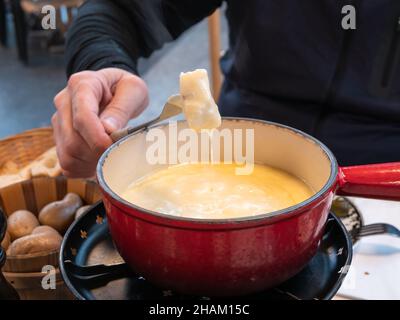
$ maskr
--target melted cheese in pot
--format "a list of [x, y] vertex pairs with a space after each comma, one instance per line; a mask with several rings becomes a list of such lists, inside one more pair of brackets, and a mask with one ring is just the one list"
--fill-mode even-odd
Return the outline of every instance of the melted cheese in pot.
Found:
[[219, 127], [221, 124], [221, 117], [219, 113], [218, 108], [211, 94], [207, 72], [205, 69], [198, 69], [191, 72], [181, 73], [180, 78], [180, 93], [183, 98], [183, 104], [182, 106], [183, 112], [190, 128], [199, 131], [202, 129], [213, 129]]
[[300, 179], [281, 170], [264, 165], [255, 164], [253, 173], [249, 175], [235, 175], [236, 164], [224, 164], [185, 164], [173, 166], [154, 173], [134, 182], [122, 195], [124, 199], [140, 207], [157, 212], [178, 216], [205, 219], [233, 218], [263, 214], [286, 208], [302, 202], [313, 195], [311, 188]]

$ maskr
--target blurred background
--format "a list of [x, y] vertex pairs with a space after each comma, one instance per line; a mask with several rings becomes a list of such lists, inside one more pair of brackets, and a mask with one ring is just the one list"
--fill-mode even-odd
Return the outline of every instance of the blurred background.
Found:
[[[4, 119], [0, 128], [0, 137], [11, 135], [28, 129], [50, 125], [50, 118], [53, 113], [53, 97], [66, 85], [66, 79], [63, 54], [64, 50], [64, 40], [69, 27], [77, 13], [77, 7], [84, 1], [80, 0], [55, 0], [51, 1], [35, 0], [0, 0], [0, 118]], [[210, 21], [205, 20], [186, 32], [175, 42], [167, 45], [147, 59], [142, 59], [139, 63], [139, 72], [148, 84], [150, 95], [150, 104], [148, 109], [137, 119], [131, 122], [140, 122], [155, 116], [159, 112], [168, 96], [178, 92], [178, 77], [180, 72], [200, 68], [210, 69], [209, 31]], [[53, 5], [56, 10], [56, 30], [43, 30], [41, 23], [43, 17], [42, 8], [47, 4]], [[227, 30], [225, 18], [221, 14], [221, 19], [217, 22], [220, 51], [227, 47]]]

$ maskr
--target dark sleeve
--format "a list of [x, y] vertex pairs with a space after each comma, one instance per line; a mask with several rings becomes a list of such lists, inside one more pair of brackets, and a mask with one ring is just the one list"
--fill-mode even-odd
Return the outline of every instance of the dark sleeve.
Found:
[[184, 31], [210, 14], [221, 5], [222, 0], [88, 0], [79, 8], [78, 15], [67, 34], [66, 53], [67, 73], [68, 77], [73, 73], [84, 70], [97, 70], [108, 67], [116, 67], [137, 73], [137, 61], [139, 57], [147, 57], [155, 50], [161, 48], [164, 43], [174, 40]]

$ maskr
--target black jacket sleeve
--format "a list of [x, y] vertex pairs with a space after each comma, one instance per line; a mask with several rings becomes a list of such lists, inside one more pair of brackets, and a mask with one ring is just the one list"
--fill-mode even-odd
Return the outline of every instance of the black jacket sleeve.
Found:
[[161, 48], [164, 43], [175, 39], [184, 31], [210, 14], [221, 5], [222, 0], [88, 0], [79, 9], [77, 17], [67, 34], [66, 53], [67, 75], [84, 70], [97, 70], [108, 67], [116, 67], [137, 73], [137, 58], [142, 57], [147, 57], [155, 50]]

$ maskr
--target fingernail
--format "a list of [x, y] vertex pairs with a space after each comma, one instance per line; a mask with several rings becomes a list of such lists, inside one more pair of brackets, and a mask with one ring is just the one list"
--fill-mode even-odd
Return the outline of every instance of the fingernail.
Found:
[[109, 117], [102, 119], [103, 124], [105, 125], [107, 130], [114, 131], [119, 129], [118, 121], [115, 118]]

